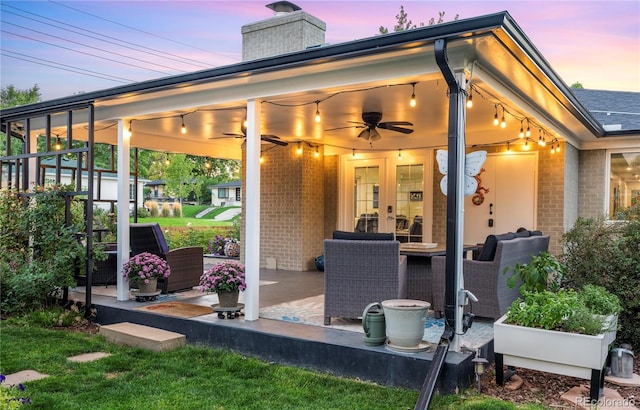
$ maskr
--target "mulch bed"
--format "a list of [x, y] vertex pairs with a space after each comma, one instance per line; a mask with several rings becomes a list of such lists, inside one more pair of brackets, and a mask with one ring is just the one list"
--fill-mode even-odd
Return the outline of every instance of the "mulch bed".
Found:
[[[532, 403], [539, 403], [550, 407], [571, 409], [576, 408], [560, 397], [572, 388], [583, 385], [589, 385], [589, 380], [520, 368], [516, 369], [516, 375], [522, 379], [523, 383], [517, 390], [511, 390], [504, 386], [496, 386], [495, 375], [495, 365], [492, 364], [481, 378], [482, 394], [500, 398], [517, 404]], [[610, 388], [618, 392], [621, 397], [637, 407], [640, 406], [640, 387], [625, 387], [605, 382], [605, 387]], [[634, 361], [634, 374], [640, 374], [640, 360], [636, 357]]]

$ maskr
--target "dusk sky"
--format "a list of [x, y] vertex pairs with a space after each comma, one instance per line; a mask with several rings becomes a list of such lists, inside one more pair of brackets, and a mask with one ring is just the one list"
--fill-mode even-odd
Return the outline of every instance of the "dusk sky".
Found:
[[[240, 62], [242, 51], [241, 26], [272, 17], [273, 12], [264, 6], [272, 1], [3, 1], [1, 5], [1, 87], [12, 84], [20, 90], [39, 85], [43, 100], [47, 100], [157, 78]], [[640, 1], [394, 1], [312, 1], [292, 0], [303, 10], [327, 23], [326, 43], [333, 44], [377, 35], [381, 24], [392, 30], [402, 4], [413, 24], [426, 23], [444, 10], [444, 22], [452, 21], [456, 15], [463, 19], [507, 10], [536, 47], [568, 85], [579, 81], [587, 89], [640, 91]]]

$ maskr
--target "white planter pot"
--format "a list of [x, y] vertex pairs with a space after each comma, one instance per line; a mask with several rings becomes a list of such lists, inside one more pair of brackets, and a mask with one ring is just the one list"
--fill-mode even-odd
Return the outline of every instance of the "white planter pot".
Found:
[[494, 324], [494, 352], [503, 355], [503, 364], [508, 365], [587, 379], [592, 379], [592, 370], [602, 370], [606, 361], [610, 344], [615, 338], [615, 334], [586, 335], [519, 326], [506, 324], [506, 315], [498, 319]]
[[418, 300], [402, 299], [394, 299], [380, 302], [382, 303], [386, 325], [386, 335], [391, 345], [403, 348], [416, 348], [420, 343], [424, 335], [425, 322], [430, 303]]

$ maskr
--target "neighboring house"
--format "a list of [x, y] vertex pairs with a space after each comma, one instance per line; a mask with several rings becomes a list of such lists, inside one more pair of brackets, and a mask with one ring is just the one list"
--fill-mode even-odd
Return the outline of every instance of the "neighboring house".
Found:
[[242, 182], [239, 180], [229, 182], [213, 185], [209, 187], [211, 191], [211, 206], [242, 206], [241, 190]]
[[[131, 128], [136, 147], [160, 151], [169, 149], [193, 155], [242, 160], [243, 254], [256, 256], [246, 260], [248, 277], [256, 278], [258, 266], [266, 266], [267, 259], [275, 259], [280, 270], [313, 270], [315, 257], [323, 252], [323, 241], [336, 229], [353, 231], [363, 217], [365, 227], [406, 236], [412, 224], [420, 223], [421, 234], [411, 233], [424, 242], [444, 242], [447, 234], [447, 197], [441, 193], [441, 169], [436, 161], [437, 151], [459, 143], [468, 152], [487, 150], [488, 157], [479, 176], [481, 190], [464, 200], [464, 215], [453, 215], [452, 221], [464, 221], [464, 242], [481, 242], [487, 234], [514, 231], [521, 226], [551, 235], [550, 252], [562, 252], [562, 236], [580, 216], [616, 216], [617, 210], [630, 204], [639, 191], [640, 157], [640, 93], [573, 90], [561, 79], [507, 11], [333, 45], [324, 45], [325, 23], [296, 7], [242, 28], [244, 62], [1, 110], [1, 128], [18, 137], [29, 131], [32, 138], [47, 129], [47, 118], [51, 118], [51, 133], [65, 134], [68, 118], [73, 118], [73, 138], [87, 140], [96, 123], [115, 125], [100, 129], [100, 139], [119, 146], [120, 161], [127, 163], [131, 145], [125, 131]], [[257, 319], [257, 305], [248, 294], [247, 320]], [[246, 118], [246, 138], [217, 138], [226, 133], [237, 133]], [[408, 105], [412, 94], [417, 98], [415, 108]], [[188, 132], [177, 132], [183, 119]], [[464, 101], [473, 99], [473, 108], [467, 108]], [[259, 292], [257, 286], [247, 292]]]
[[149, 188], [150, 190], [149, 194], [145, 197], [145, 200], [151, 200], [159, 202], [173, 202], [174, 198], [165, 193], [166, 187], [166, 180], [154, 180], [146, 183], [145, 187]]
[[[109, 211], [113, 211], [118, 198], [117, 193], [117, 173], [109, 170], [96, 168], [94, 178], [94, 206]], [[76, 172], [77, 162], [62, 156], [61, 161], [62, 165], [60, 179], [61, 184], [68, 185], [76, 181]], [[135, 206], [135, 177], [130, 175], [129, 190], [129, 198], [130, 203], [129, 208], [131, 211], [143, 205], [143, 187], [148, 180], [144, 179], [138, 179], [137, 184], [137, 192], [138, 206]], [[56, 180], [54, 159], [46, 159], [41, 161], [41, 166], [45, 169], [44, 178], [44, 185], [54, 184]], [[83, 189], [87, 190], [87, 173], [82, 171], [82, 179], [81, 184]]]

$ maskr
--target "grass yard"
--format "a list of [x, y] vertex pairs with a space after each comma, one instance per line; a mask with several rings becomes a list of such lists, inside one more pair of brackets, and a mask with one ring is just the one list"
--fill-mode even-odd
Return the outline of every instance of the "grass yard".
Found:
[[[218, 221], [214, 220], [216, 216], [230, 209], [239, 208], [241, 207], [221, 207], [213, 210], [201, 218], [195, 218], [195, 216], [209, 207], [208, 205], [184, 205], [182, 211], [182, 217], [154, 217], [138, 218], [138, 223], [159, 223], [161, 227], [217, 227], [215, 226], [224, 227], [233, 226], [233, 220], [239, 218], [239, 215], [228, 221]], [[130, 218], [130, 222], [133, 222], [133, 218]]]
[[[39, 409], [128, 409], [199, 409], [279, 409], [413, 409], [418, 397], [418, 391], [396, 388], [390, 388], [266, 362], [217, 349], [201, 346], [191, 346], [161, 353], [111, 344], [98, 335], [47, 328], [34, 324], [34, 320], [28, 317], [2, 320], [0, 331], [0, 373], [7, 374], [29, 369], [48, 374], [49, 378], [25, 383], [26, 389], [21, 395], [31, 398], [32, 404], [24, 408]], [[432, 400], [432, 409], [540, 409], [543, 407], [517, 407], [510, 403], [478, 395], [470, 390], [468, 394], [437, 396]], [[112, 355], [93, 362], [75, 363], [66, 360], [70, 356], [101, 351]]]

